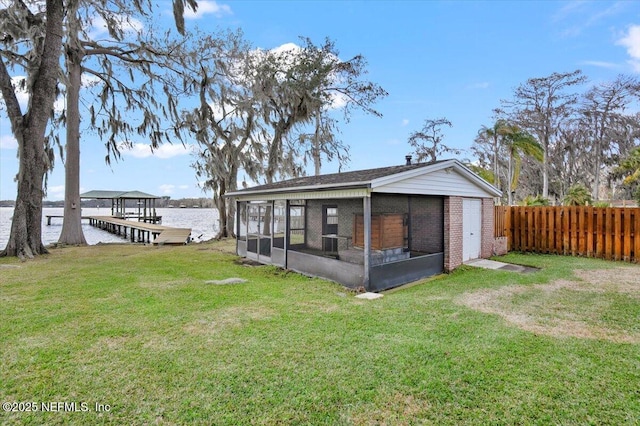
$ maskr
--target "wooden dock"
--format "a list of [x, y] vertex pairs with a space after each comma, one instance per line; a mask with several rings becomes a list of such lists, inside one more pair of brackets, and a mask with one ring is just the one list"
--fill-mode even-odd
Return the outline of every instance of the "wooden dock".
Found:
[[90, 225], [91, 225], [128, 239], [132, 242], [142, 242], [151, 243], [155, 245], [180, 245], [187, 244], [190, 240], [191, 228], [176, 228], [148, 223], [127, 220], [110, 216], [88, 216]]
[[[62, 215], [45, 215], [45, 216], [47, 219], [47, 225], [50, 226], [53, 218], [58, 218], [62, 219], [65, 217]], [[82, 216], [81, 219], [84, 220], [89, 218], [86, 216]]]

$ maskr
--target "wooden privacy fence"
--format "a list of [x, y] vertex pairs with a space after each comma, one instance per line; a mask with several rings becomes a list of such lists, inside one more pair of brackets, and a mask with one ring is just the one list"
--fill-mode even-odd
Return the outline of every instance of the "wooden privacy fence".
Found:
[[495, 210], [495, 237], [507, 237], [508, 250], [593, 257], [634, 262], [640, 262], [640, 208], [611, 208], [556, 206], [544, 207], [497, 206]]

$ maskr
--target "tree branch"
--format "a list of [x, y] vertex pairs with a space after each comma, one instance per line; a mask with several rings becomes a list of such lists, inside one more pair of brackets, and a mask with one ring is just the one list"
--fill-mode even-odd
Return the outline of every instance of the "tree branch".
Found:
[[23, 123], [23, 114], [14, 89], [10, 76], [2, 58], [0, 56], [0, 91], [7, 109], [7, 113], [11, 122], [13, 134], [17, 135], [22, 127]]

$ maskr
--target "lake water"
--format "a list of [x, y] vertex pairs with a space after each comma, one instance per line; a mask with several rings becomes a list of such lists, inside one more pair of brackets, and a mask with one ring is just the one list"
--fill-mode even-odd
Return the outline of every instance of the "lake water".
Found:
[[[209, 240], [217, 235], [218, 227], [218, 215], [217, 210], [210, 208], [159, 208], [155, 210], [162, 218], [162, 225], [181, 228], [192, 228], [191, 238], [196, 242]], [[46, 215], [63, 215], [63, 208], [43, 208], [43, 217], [42, 236], [44, 245], [57, 242], [62, 229], [62, 218], [52, 218], [52, 225], [47, 225]], [[83, 220], [83, 231], [88, 244], [93, 245], [100, 243], [119, 243], [128, 242], [127, 239], [109, 233], [89, 225], [88, 220]], [[9, 238], [13, 213], [13, 208], [0, 207], [0, 251], [5, 248]], [[111, 208], [82, 208], [82, 216], [98, 215], [107, 216], [111, 214]]]

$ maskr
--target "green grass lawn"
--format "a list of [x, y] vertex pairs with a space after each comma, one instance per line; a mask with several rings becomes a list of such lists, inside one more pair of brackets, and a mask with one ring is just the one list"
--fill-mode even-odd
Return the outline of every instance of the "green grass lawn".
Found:
[[[0, 424], [328, 424], [332, 425], [419, 424], [640, 424], [640, 266], [571, 257], [509, 254], [502, 260], [543, 268], [532, 274], [462, 268], [453, 273], [385, 294], [381, 300], [361, 300], [339, 285], [266, 266], [252, 267], [239, 264], [229, 252], [230, 242], [171, 247], [112, 245], [55, 249], [48, 255], [23, 263], [14, 259], [0, 258], [0, 402], [35, 402], [39, 412], [0, 412]], [[217, 285], [204, 282], [234, 277], [246, 279], [245, 284]], [[63, 409], [57, 412], [40, 412], [44, 408]], [[77, 403], [65, 408], [55, 402]]]

